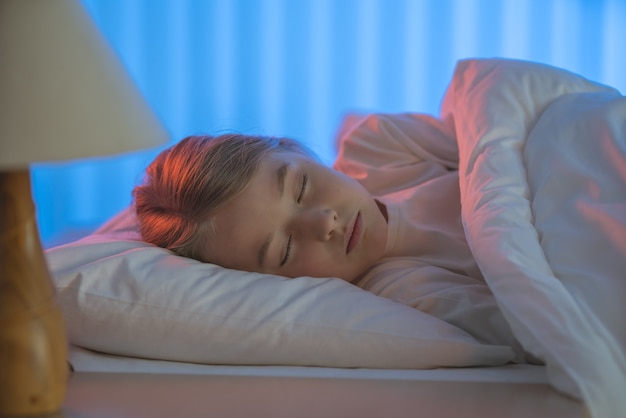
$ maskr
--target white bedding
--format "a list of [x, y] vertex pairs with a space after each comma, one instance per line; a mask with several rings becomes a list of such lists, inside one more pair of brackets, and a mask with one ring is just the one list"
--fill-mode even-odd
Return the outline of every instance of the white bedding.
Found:
[[463, 219], [468, 241], [484, 275], [514, 333], [526, 350], [546, 362], [549, 381], [563, 392], [584, 399], [594, 417], [620, 417], [626, 410], [626, 185], [626, 99], [613, 89], [591, 83], [577, 76], [543, 66], [521, 67], [512, 61], [461, 61], [445, 99], [442, 116], [453, 120], [460, 150], [460, 179]]
[[96, 352], [72, 345], [69, 350], [69, 360], [76, 372], [137, 373], [176, 374], [231, 376], [258, 376], [281, 377], [327, 378], [410, 380], [431, 381], [523, 383], [532, 384], [546, 384], [547, 380], [545, 367], [537, 365], [523, 364], [512, 364], [488, 367], [421, 369], [388, 369], [354, 368], [313, 367], [297, 366], [211, 365], [125, 357]]
[[[468, 242], [495, 299], [511, 330], [527, 352], [546, 363], [548, 381], [562, 392], [584, 400], [593, 417], [620, 417], [626, 409], [626, 303], [626, 101], [618, 92], [565, 71], [526, 62], [503, 60], [469, 60], [460, 62], [443, 102], [441, 120], [453, 127], [459, 144], [462, 214]], [[184, 362], [233, 365], [273, 365], [412, 369], [482, 365], [503, 366], [515, 358], [513, 347], [480, 342], [464, 330], [428, 314], [375, 294], [348, 284], [336, 279], [300, 278], [288, 281], [279, 277], [232, 271], [175, 256], [140, 241], [128, 210], [91, 236], [47, 252], [72, 344], [115, 355]], [[404, 287], [406, 301], [430, 296], [411, 295], [411, 286]], [[454, 306], [471, 316], [472, 303]]]

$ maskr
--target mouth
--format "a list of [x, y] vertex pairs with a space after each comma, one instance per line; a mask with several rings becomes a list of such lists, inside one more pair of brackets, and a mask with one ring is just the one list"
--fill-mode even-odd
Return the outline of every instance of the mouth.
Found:
[[349, 237], [346, 247], [346, 254], [348, 254], [357, 246], [360, 241], [362, 235], [363, 223], [361, 213], [359, 212], [356, 217], [352, 225], [348, 235]]

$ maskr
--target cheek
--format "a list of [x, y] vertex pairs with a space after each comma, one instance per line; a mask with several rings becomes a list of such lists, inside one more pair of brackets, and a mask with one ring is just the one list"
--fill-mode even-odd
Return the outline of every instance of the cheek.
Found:
[[286, 269], [278, 273], [293, 277], [307, 276], [316, 277], [332, 277], [337, 274], [336, 270], [331, 267], [339, 264], [331, 255], [328, 251], [316, 245], [302, 245], [297, 248], [298, 254]]
[[286, 274], [290, 277], [296, 277], [307, 276], [320, 278], [335, 277], [348, 281], [354, 280], [364, 269], [353, 260], [342, 259], [340, 260], [326, 252], [317, 251], [311, 251], [305, 253], [299, 261], [292, 266]]
[[290, 268], [289, 275], [293, 277], [303, 276], [322, 277], [328, 274], [329, 269], [328, 266], [332, 264], [331, 260], [326, 255], [316, 251], [303, 249], [302, 254], [296, 262]]

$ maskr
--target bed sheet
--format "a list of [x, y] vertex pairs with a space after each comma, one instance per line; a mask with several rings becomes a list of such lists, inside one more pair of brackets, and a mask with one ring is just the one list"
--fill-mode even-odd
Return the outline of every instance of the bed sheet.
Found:
[[69, 360], [74, 370], [78, 372], [136, 373], [179, 374], [202, 375], [237, 376], [299, 377], [312, 378], [388, 379], [395, 380], [444, 381], [471, 382], [496, 382], [542, 384], [547, 384], [546, 371], [544, 366], [525, 364], [512, 364], [501, 366], [488, 367], [444, 368], [424, 370], [412, 369], [379, 369], [290, 366], [255, 366], [211, 365], [127, 357], [101, 353], [75, 346], [69, 346]]
[[405, 369], [336, 368], [330, 367], [206, 365], [125, 357], [100, 353], [73, 346], [70, 350], [70, 359], [76, 371], [71, 378], [66, 408], [82, 417], [118, 417], [122, 413], [127, 416], [156, 418], [180, 415], [190, 416], [269, 417], [315, 417], [340, 418], [358, 416], [364, 418], [414, 416], [418, 410], [420, 416], [478, 418], [524, 417], [585, 418], [585, 410], [581, 403], [556, 392], [547, 382], [545, 367], [526, 364], [489, 367], [445, 368], [427, 370]]

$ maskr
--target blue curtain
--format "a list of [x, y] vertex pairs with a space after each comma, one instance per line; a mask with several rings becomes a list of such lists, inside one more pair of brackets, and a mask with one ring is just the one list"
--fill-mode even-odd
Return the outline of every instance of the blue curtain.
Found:
[[[85, 6], [119, 55], [143, 93], [177, 141], [190, 134], [232, 132], [289, 136], [308, 144], [328, 164], [335, 156], [335, 133], [346, 112], [419, 112], [436, 114], [457, 59], [468, 57], [507, 57], [538, 61], [559, 66], [626, 91], [626, 0], [82, 0]], [[142, 179], [142, 173], [158, 149], [130, 155], [52, 165], [38, 165], [33, 168], [33, 183], [41, 234], [46, 247], [86, 234], [130, 203], [132, 187]]]

